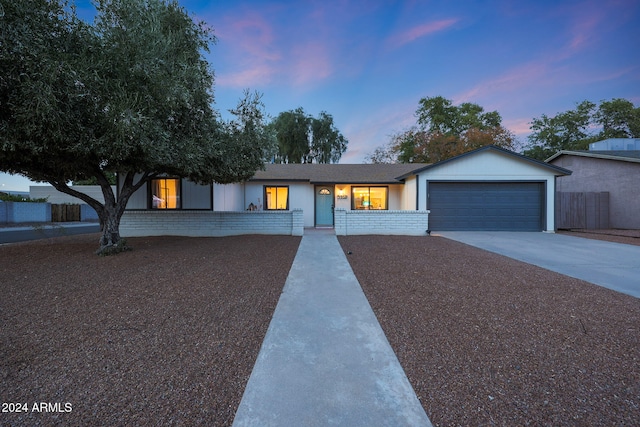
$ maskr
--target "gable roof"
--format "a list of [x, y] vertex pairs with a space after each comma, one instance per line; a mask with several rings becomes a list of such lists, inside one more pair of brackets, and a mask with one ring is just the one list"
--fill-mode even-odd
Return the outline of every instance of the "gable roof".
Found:
[[581, 150], [573, 151], [563, 150], [546, 159], [546, 162], [550, 162], [563, 155], [570, 155], [584, 157], [631, 162], [640, 163], [640, 150], [629, 150], [625, 151], [621, 150], [606, 150], [608, 151], [600, 150], [593, 151]]
[[426, 165], [419, 169], [417, 169], [406, 175], [398, 177], [403, 179], [413, 174], [417, 174], [423, 171], [432, 169], [448, 163], [454, 162], [462, 158], [475, 155], [475, 154], [486, 151], [500, 153], [512, 157], [517, 160], [532, 164], [536, 166], [552, 170], [555, 173], [561, 175], [571, 175], [571, 171], [564, 168], [537, 160], [494, 145], [488, 145], [436, 163]]
[[423, 168], [427, 164], [417, 164], [412, 164], [265, 164], [265, 170], [258, 170], [250, 181], [300, 181], [315, 184], [331, 183], [350, 184], [401, 184], [406, 177], [411, 176], [413, 170]]

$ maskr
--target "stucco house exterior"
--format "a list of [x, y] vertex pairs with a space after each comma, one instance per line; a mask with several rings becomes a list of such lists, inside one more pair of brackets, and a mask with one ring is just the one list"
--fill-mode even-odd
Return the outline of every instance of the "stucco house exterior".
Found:
[[593, 151], [561, 151], [546, 160], [547, 163], [574, 171], [570, 176], [563, 176], [557, 180], [557, 194], [570, 193], [579, 194], [608, 193], [608, 210], [601, 215], [608, 215], [608, 227], [623, 229], [640, 229], [640, 172], [640, 150], [597, 150]]
[[123, 236], [172, 235], [203, 236], [218, 236], [240, 234], [283, 234], [302, 235], [305, 227], [333, 227], [338, 235], [359, 234], [384, 234], [425, 235], [427, 231], [452, 230], [507, 230], [554, 231], [554, 198], [556, 177], [568, 175], [570, 171], [558, 166], [541, 162], [492, 145], [434, 164], [269, 164], [246, 183], [197, 185], [186, 180], [169, 176], [156, 179], [133, 195], [122, 218], [120, 230]]
[[417, 182], [418, 207], [430, 210], [429, 225], [430, 230], [546, 231], [552, 233], [555, 229], [554, 217], [555, 189], [556, 177], [570, 175], [571, 171], [555, 165], [551, 165], [495, 146], [487, 146], [450, 159], [421, 168], [413, 171]]

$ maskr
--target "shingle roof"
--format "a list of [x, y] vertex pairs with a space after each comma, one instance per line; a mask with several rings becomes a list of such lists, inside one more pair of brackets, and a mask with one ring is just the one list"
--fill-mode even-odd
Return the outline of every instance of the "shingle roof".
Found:
[[266, 164], [264, 171], [257, 171], [251, 181], [301, 181], [319, 184], [326, 183], [357, 184], [398, 184], [403, 182], [399, 177], [410, 175], [413, 170], [424, 168], [426, 164], [415, 164]]
[[636, 150], [593, 150], [595, 151], [580, 150], [572, 151], [564, 150], [557, 153], [545, 161], [549, 162], [563, 155], [572, 155], [576, 156], [596, 158], [621, 161], [634, 162], [640, 163], [640, 151]]

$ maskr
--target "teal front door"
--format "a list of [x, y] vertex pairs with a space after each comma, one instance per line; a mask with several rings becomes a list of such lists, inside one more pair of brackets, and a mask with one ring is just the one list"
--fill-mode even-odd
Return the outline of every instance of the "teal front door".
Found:
[[323, 186], [315, 186], [315, 226], [333, 227], [334, 223], [334, 217], [333, 213], [334, 207], [334, 191], [333, 187]]

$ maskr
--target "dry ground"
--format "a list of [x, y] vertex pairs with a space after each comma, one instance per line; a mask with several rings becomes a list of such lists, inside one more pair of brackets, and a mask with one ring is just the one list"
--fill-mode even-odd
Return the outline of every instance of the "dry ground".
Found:
[[640, 299], [622, 294], [527, 264], [440, 237], [348, 236], [339, 238], [344, 250], [353, 252], [348, 258], [387, 336], [432, 422], [438, 426], [627, 426], [640, 425]]
[[615, 242], [640, 246], [640, 230], [607, 229], [597, 229], [593, 230], [579, 229], [575, 229], [571, 230], [565, 230], [559, 231], [559, 233], [578, 237]]
[[[171, 237], [128, 239], [135, 250], [111, 257], [96, 257], [98, 235], [83, 235], [0, 246], [0, 401], [8, 403], [28, 403], [29, 414], [0, 413], [0, 426], [64, 425], [87, 426], [203, 425], [226, 426], [231, 424], [300, 241], [300, 237], [250, 236], [209, 239]], [[32, 405], [37, 402], [58, 403], [71, 405], [71, 413], [34, 413]]]
[[[0, 414], [0, 425], [230, 425], [243, 392], [300, 240], [296, 237], [250, 236], [210, 239], [172, 237], [129, 239], [134, 251], [106, 258], [94, 256], [98, 235], [85, 235], [0, 246], [0, 401], [35, 403], [72, 403], [72, 413]], [[549, 425], [637, 425], [640, 415], [640, 300], [442, 238], [364, 236], [340, 238], [357, 276], [428, 415], [436, 425]]]

